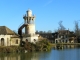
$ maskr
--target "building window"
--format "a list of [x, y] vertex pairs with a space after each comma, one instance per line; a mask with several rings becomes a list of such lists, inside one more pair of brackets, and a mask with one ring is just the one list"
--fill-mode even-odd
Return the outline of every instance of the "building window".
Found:
[[57, 39], [56, 42], [57, 43], [58, 43]]
[[34, 39], [34, 42], [36, 42], [36, 39]]
[[61, 38], [60, 34], [59, 37], [60, 38]]
[[26, 39], [26, 42], [28, 42], [28, 39]]
[[67, 39], [67, 34], [66, 37]]
[[63, 42], [64, 44], [64, 39]]
[[16, 41], [16, 44], [18, 44], [18, 38]]
[[1, 38], [1, 46], [4, 46], [4, 38]]

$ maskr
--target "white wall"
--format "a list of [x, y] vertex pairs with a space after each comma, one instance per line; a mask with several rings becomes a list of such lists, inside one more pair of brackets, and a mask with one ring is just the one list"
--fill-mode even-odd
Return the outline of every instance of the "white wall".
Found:
[[27, 34], [35, 34], [35, 24], [28, 24], [28, 26], [26, 26], [25, 31], [27, 31]]
[[[15, 46], [19, 46], [20, 44], [20, 38], [11, 38], [11, 45]], [[16, 43], [16, 40], [18, 40], [18, 43]]]
[[[34, 35], [36, 36], [26, 37], [25, 38], [24, 36], [23, 41], [26, 41], [27, 38], [28, 42], [30, 42], [34, 43], [38, 41], [38, 35]], [[34, 41], [35, 38], [36, 41]]]
[[[66, 38], [66, 36], [64, 35], [64, 39], [63, 36], [59, 37], [59, 35], [57, 36], [57, 38], [55, 39], [55, 44], [57, 40], [58, 43], [63, 42], [63, 43], [69, 43], [69, 37]], [[66, 40], [68, 41], [66, 42]], [[63, 38], [63, 39], [62, 39]], [[63, 41], [64, 41], [64, 42]]]
[[4, 46], [10, 46], [10, 37], [13, 35], [0, 35], [0, 47], [1, 45], [1, 38], [4, 38]]
[[[0, 47], [1, 45], [1, 38], [4, 38], [4, 46], [8, 46], [15, 45], [19, 46], [20, 42], [20, 38], [12, 38], [11, 39], [12, 35], [0, 35]], [[18, 44], [16, 44], [16, 40], [18, 39]]]

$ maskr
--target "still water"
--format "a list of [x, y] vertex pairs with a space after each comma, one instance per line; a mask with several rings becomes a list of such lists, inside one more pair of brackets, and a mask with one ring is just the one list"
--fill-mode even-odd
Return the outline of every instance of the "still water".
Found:
[[60, 50], [52, 49], [51, 51], [47, 52], [40, 52], [28, 53], [24, 53], [20, 54], [22, 53], [18, 54], [14, 54], [16, 53], [10, 54], [0, 54], [0, 60], [80, 60], [80, 48], [75, 48], [73, 49], [66, 49]]

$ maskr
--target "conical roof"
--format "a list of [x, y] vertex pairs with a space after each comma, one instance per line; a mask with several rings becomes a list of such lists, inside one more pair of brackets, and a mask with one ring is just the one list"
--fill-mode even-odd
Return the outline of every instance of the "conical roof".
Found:
[[2, 34], [7, 35], [5, 34], [10, 35], [14, 35], [15, 33], [7, 27], [5, 26], [0, 26], [0, 34]]

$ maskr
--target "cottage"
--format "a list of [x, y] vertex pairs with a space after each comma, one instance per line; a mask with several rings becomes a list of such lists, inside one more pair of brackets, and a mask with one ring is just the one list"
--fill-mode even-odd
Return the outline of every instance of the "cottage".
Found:
[[19, 46], [20, 42], [20, 39], [18, 35], [16, 34], [11, 30], [7, 27], [5, 26], [0, 26], [0, 46], [13, 46], [11, 45], [15, 46], [13, 45]]

